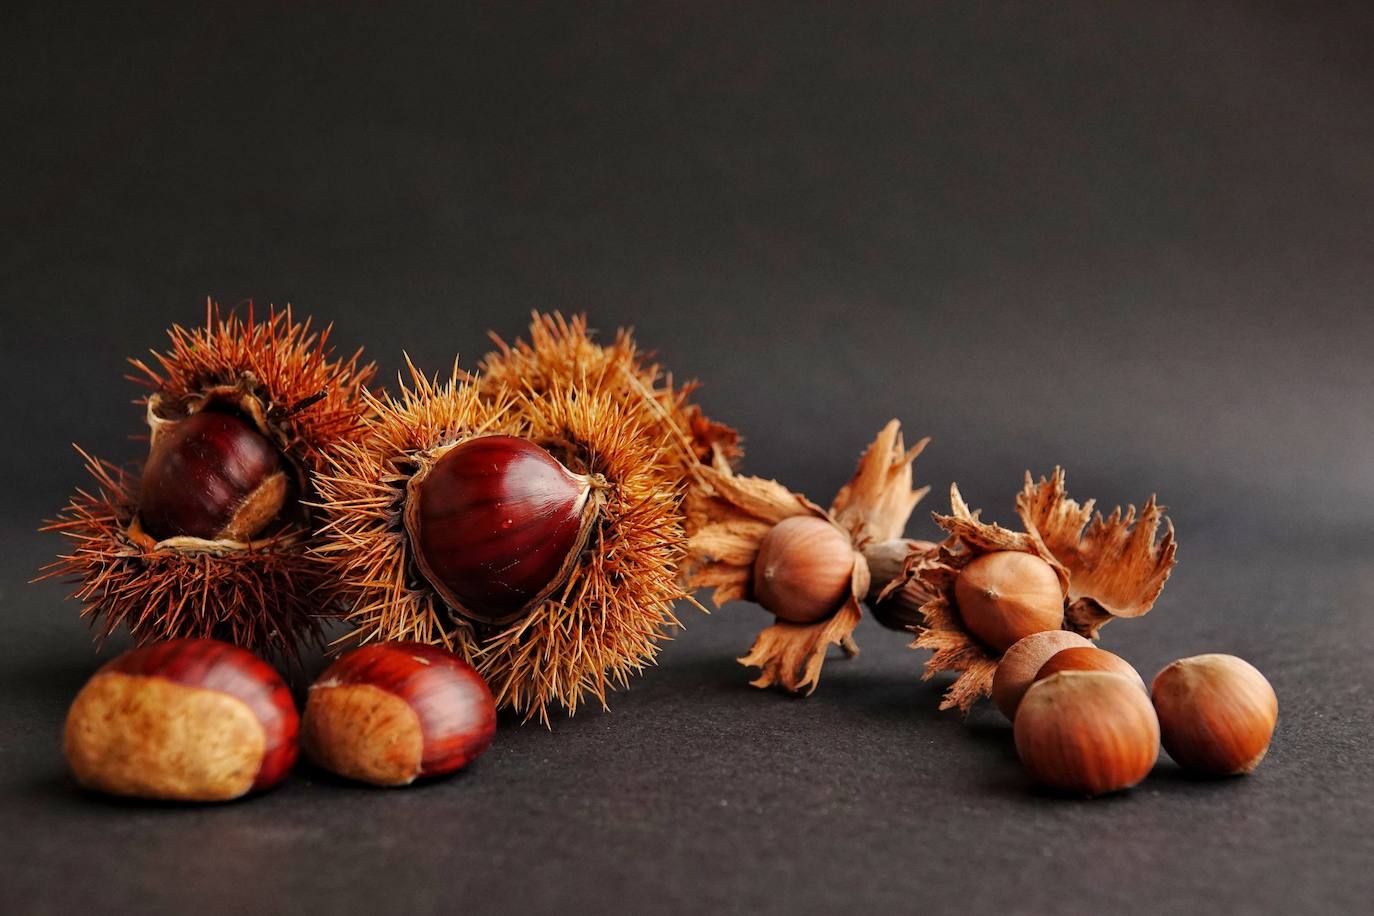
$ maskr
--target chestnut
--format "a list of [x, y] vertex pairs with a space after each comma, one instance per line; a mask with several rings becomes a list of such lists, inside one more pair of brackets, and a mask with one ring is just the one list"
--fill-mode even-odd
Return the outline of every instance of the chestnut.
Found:
[[1091, 642], [1082, 636], [1067, 630], [1046, 630], [1024, 637], [1012, 645], [999, 660], [991, 685], [991, 695], [996, 705], [1007, 718], [1014, 720], [1018, 705], [1045, 663], [1058, 652], [1071, 647], [1091, 647]]
[[1037, 672], [1035, 680], [1042, 680], [1060, 672], [1072, 670], [1082, 671], [1097, 670], [1118, 673], [1136, 682], [1143, 692], [1147, 690], [1143, 680], [1135, 668], [1119, 656], [1093, 645], [1067, 647], [1050, 657]]
[[180, 536], [214, 540], [247, 541], [279, 515], [287, 499], [289, 480], [281, 453], [267, 437], [244, 418], [228, 412], [202, 410], [178, 421], [157, 427], [142, 476], [139, 499], [139, 518], [144, 531], [159, 540]]
[[415, 642], [394, 642], [363, 646], [338, 659], [324, 671], [310, 688], [304, 714], [302, 742], [307, 756], [322, 768], [344, 777], [381, 786], [404, 786], [419, 778], [451, 773], [464, 767], [487, 750], [494, 735], [496, 720], [495, 704], [486, 683], [466, 661], [443, 649]]
[[954, 591], [960, 617], [970, 632], [985, 644], [999, 651], [1007, 649], [1018, 640], [1032, 633], [1062, 628], [1064, 613], [1064, 596], [1060, 580], [1050, 564], [1034, 555], [1018, 551], [1001, 551], [980, 555], [961, 570], [955, 583]]
[[1242, 775], [1253, 771], [1267, 752], [1276, 723], [1278, 709], [1276, 696], [1265, 676], [1243, 659], [1223, 654], [1206, 654], [1177, 660], [1160, 671], [1153, 681], [1152, 699], [1159, 718], [1164, 747], [1182, 768], [1210, 775]]
[[1069, 670], [1034, 683], [1024, 695], [1016, 713], [1014, 735], [1017, 754], [1035, 781], [1064, 792], [1095, 796], [1136, 786], [1150, 771], [1157, 759], [1160, 731], [1154, 710], [1144, 692], [1130, 678], [1111, 672]]
[[850, 596], [856, 555], [849, 537], [830, 521], [814, 516], [794, 516], [780, 520], [761, 541], [753, 571], [753, 588], [758, 603], [781, 620], [807, 625], [832, 616]]
[[246, 650], [212, 639], [179, 639], [132, 649], [101, 667], [80, 691], [67, 714], [64, 739], [66, 758], [79, 784], [114, 795], [186, 801], [224, 801], [276, 785], [288, 774], [297, 757], [299, 720], [289, 689], [274, 669]]
[[600, 502], [598, 490], [605, 481], [571, 472], [542, 447], [524, 438], [502, 435], [471, 438], [446, 449], [425, 471], [411, 478], [404, 519], [420, 572], [458, 614], [482, 624], [496, 625], [518, 620], [565, 581], [587, 540]]

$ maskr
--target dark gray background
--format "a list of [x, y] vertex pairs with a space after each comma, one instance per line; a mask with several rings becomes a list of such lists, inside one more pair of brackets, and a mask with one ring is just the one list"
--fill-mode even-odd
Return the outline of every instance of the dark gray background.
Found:
[[[575, 912], [1338, 912], [1363, 907], [1374, 892], [1370, 775], [1374, 570], [1374, 313], [1374, 76], [1369, 57], [1374, 21], [1355, 4], [881, 5], [497, 5], [487, 8], [232, 3], [210, 11], [12, 8], [3, 14], [0, 299], [9, 434], [1, 468], [12, 487], [0, 530], [0, 658], [1, 908], [14, 911]], [[1068, 466], [1071, 493], [1113, 504], [1160, 493], [1180, 530], [1180, 566], [1151, 617], [1107, 628], [1105, 642], [1150, 674], [1178, 655], [1230, 650], [1255, 662], [1274, 682], [1283, 712], [1271, 756], [1252, 778], [1218, 783], [1187, 780], [1166, 759], [1137, 791], [1089, 803], [1050, 799], [1028, 789], [1001, 719], [984, 708], [966, 722], [935, 710], [942, 684], [917, 680], [922, 657], [866, 621], [860, 659], [828, 664], [819, 692], [806, 702], [752, 690], [735, 662], [766, 617], [746, 604], [696, 616], [649, 673], [611, 704], [545, 729], [504, 725], [491, 753], [460, 778], [408, 791], [369, 792], [303, 772], [270, 796], [224, 807], [182, 808], [108, 802], [78, 793], [65, 774], [58, 741], [65, 706], [98, 662], [61, 586], [24, 582], [59, 544], [32, 531], [82, 478], [72, 439], [117, 460], [139, 456], [123, 358], [161, 345], [166, 324], [198, 322], [205, 298], [286, 303], [336, 324], [339, 345], [363, 344], [393, 374], [404, 348], [428, 368], [482, 353], [486, 328], [517, 335], [530, 308], [586, 309], [604, 331], [629, 322], [679, 375], [703, 377], [705, 405], [749, 436], [748, 468], [827, 500], [888, 417], [936, 438], [916, 474], [936, 488], [911, 530], [929, 536], [951, 480], [1004, 523], [1023, 470]]]

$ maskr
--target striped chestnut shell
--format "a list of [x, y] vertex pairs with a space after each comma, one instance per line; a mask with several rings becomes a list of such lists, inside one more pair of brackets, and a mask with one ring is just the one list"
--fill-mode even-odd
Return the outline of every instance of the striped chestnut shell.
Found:
[[289, 688], [273, 668], [247, 650], [213, 639], [178, 639], [135, 648], [107, 663], [86, 683], [71, 706], [65, 725], [64, 750], [73, 774], [81, 785], [115, 795], [183, 801], [223, 801], [272, 787], [285, 778], [297, 758], [299, 719]]
[[470, 438], [441, 451], [410, 480], [403, 520], [419, 571], [457, 615], [478, 624], [496, 626], [519, 620], [562, 585], [576, 564], [594, 526], [606, 482], [597, 475], [575, 474], [535, 442], [503, 434]]

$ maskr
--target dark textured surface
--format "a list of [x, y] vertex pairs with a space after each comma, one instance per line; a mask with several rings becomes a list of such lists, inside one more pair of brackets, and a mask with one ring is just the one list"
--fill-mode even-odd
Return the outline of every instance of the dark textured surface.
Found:
[[[3, 13], [0, 286], [9, 442], [0, 465], [12, 486], [0, 533], [1, 907], [14, 912], [838, 912], [1350, 912], [1372, 895], [1374, 627], [1374, 312], [1374, 78], [1368, 55], [1374, 24], [1356, 5], [1100, 5], [796, 6], [501, 6], [499, 12], [236, 4], [212, 12], [21, 9]], [[177, 808], [102, 801], [75, 790], [58, 750], [63, 710], [97, 662], [60, 586], [23, 584], [57, 544], [31, 530], [81, 478], [71, 439], [119, 460], [137, 456], [122, 358], [160, 344], [166, 323], [198, 321], [204, 296], [286, 302], [337, 323], [341, 346], [365, 343], [391, 373], [405, 348], [425, 367], [479, 354], [486, 327], [513, 336], [531, 307], [587, 308], [604, 330], [629, 321], [680, 375], [704, 377], [706, 406], [750, 436], [749, 468], [828, 500], [862, 446], [889, 416], [937, 439], [917, 468], [940, 509], [950, 480], [1004, 523], [1022, 470], [1068, 465], [1071, 492], [1115, 504], [1160, 492], [1179, 528], [1181, 565], [1151, 617], [1108, 627], [1105, 642], [1149, 674], [1178, 655], [1231, 650], [1268, 673], [1280, 697], [1280, 728], [1270, 757], [1252, 778], [1214, 783], [1184, 779], [1167, 760], [1132, 794], [1084, 804], [1028, 790], [1004, 725], [986, 708], [966, 721], [934, 711], [941, 686], [916, 680], [922, 656], [865, 622], [860, 659], [828, 664], [819, 692], [805, 702], [751, 690], [735, 662], [764, 616], [746, 605], [699, 617], [607, 714], [588, 713], [544, 729], [503, 724], [491, 753], [460, 778], [409, 791], [367, 791], [302, 772], [270, 796], [225, 807]], [[912, 533], [934, 534], [923, 508]]]

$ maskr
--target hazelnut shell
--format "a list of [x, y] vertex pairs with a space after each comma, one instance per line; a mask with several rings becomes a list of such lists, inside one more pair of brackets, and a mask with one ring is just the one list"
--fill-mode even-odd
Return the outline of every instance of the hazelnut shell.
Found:
[[991, 694], [996, 705], [1009, 720], [1014, 719], [1017, 707], [1044, 664], [1057, 653], [1068, 648], [1092, 646], [1091, 642], [1082, 636], [1067, 630], [1048, 630], [1026, 636], [1014, 643], [1001, 657], [992, 681]]
[[1152, 699], [1159, 718], [1164, 748], [1179, 765], [1194, 772], [1215, 775], [1238, 775], [1252, 772], [1267, 753], [1278, 715], [1277, 697], [1267, 679], [1249, 663], [1232, 655], [1207, 654], [1176, 660], [1158, 673], [1152, 683]]
[[1148, 697], [1128, 677], [1104, 671], [1065, 671], [1033, 684], [1025, 694], [1015, 716], [1014, 735], [1018, 756], [1036, 782], [1063, 792], [1094, 796], [1130, 788], [1145, 778], [1158, 758], [1159, 725]]

